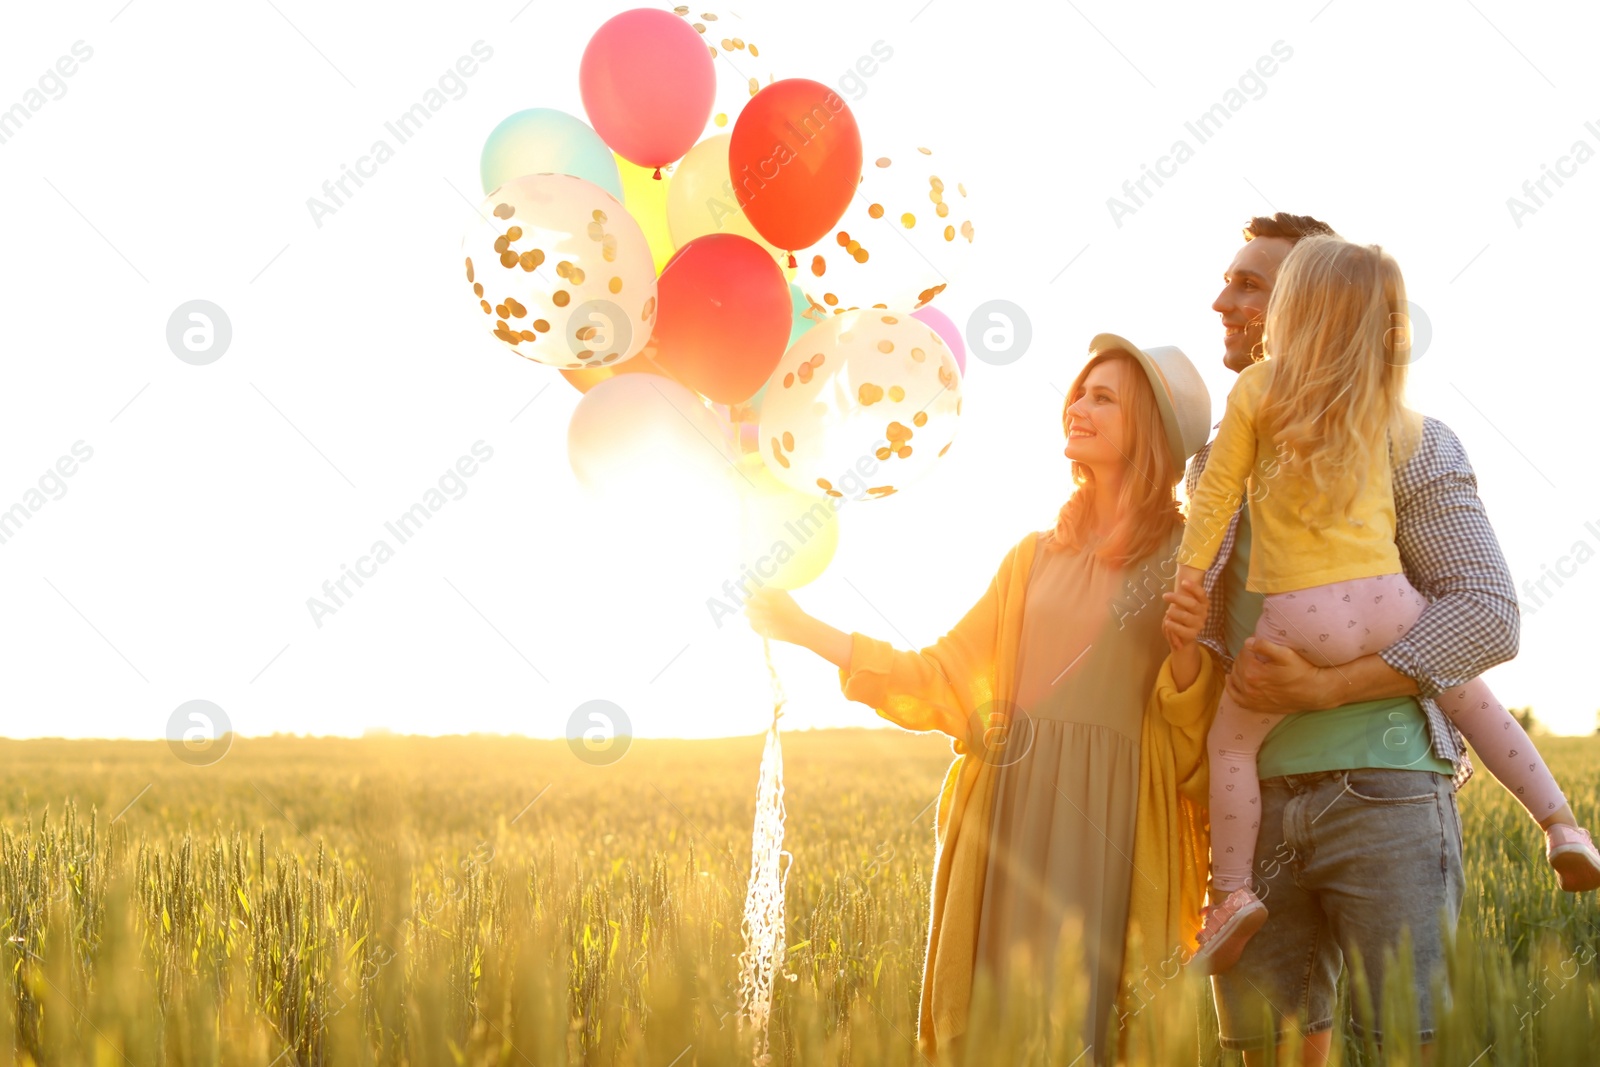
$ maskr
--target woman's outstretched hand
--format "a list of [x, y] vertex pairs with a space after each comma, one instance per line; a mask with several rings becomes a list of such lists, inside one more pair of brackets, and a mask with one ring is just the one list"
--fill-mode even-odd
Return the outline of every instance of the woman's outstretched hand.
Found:
[[842, 670], [849, 670], [852, 653], [852, 636], [818, 620], [801, 609], [787, 591], [764, 586], [755, 591], [745, 605], [744, 612], [753, 630], [767, 638], [794, 644], [807, 648]]
[[769, 639], [799, 644], [804, 623], [809, 618], [787, 591], [771, 587], [764, 586], [755, 590], [743, 610], [752, 628], [759, 634]]

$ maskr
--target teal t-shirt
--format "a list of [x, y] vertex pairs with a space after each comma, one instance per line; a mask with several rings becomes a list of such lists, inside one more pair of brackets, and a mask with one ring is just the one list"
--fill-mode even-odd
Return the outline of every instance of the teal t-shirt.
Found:
[[[1397, 697], [1349, 704], [1330, 709], [1289, 714], [1270, 731], [1258, 752], [1258, 777], [1263, 778], [1320, 771], [1371, 768], [1430, 770], [1450, 776], [1453, 766], [1433, 753], [1425, 717], [1415, 697]], [[1263, 606], [1264, 595], [1246, 589], [1251, 533], [1247, 506], [1241, 511], [1237, 539], [1222, 576], [1225, 609], [1224, 638], [1231, 655], [1237, 657], [1246, 638], [1253, 634]]]

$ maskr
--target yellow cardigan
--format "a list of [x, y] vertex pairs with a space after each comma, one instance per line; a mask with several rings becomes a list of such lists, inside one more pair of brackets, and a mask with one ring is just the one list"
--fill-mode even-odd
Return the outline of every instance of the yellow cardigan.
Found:
[[[850, 669], [838, 672], [845, 697], [872, 706], [881, 717], [913, 731], [937, 730], [951, 736], [955, 759], [945, 774], [937, 809], [931, 916], [921, 990], [917, 1044], [929, 1056], [965, 1031], [968, 1021], [994, 783], [995, 765], [969, 753], [971, 725], [976, 709], [989, 702], [1013, 700], [1018, 645], [1037, 535], [1032, 531], [1008, 552], [984, 596], [947, 635], [922, 651], [903, 651], [860, 633], [852, 633]], [[1204, 742], [1222, 690], [1223, 673], [1206, 650], [1199, 679], [1181, 694], [1175, 689], [1169, 660], [1164, 664], [1143, 716], [1133, 865], [1141, 875], [1132, 879], [1127, 936], [1147, 946], [1170, 946], [1146, 956], [1153, 964], [1179, 946], [1185, 961], [1194, 950], [1209, 860], [1208, 771]]]

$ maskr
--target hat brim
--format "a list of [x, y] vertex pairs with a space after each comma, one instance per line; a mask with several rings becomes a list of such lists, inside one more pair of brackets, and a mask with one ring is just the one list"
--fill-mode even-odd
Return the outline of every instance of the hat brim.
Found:
[[1139, 363], [1150, 383], [1162, 422], [1167, 443], [1177, 471], [1181, 472], [1186, 468], [1187, 456], [1178, 414], [1172, 398], [1172, 388], [1164, 373], [1145, 351], [1123, 337], [1112, 333], [1099, 333], [1090, 341], [1089, 350], [1091, 356], [1108, 351], [1124, 351]]

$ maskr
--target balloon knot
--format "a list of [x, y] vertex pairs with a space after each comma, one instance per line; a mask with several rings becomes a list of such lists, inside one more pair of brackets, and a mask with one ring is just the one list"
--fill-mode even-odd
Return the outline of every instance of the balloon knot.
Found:
[[797, 262], [792, 252], [787, 253], [787, 266], [790, 268], [794, 268], [797, 266]]
[[657, 180], [661, 180], [662, 176], [661, 173], [661, 169], [658, 167], [654, 169], [653, 179]]

